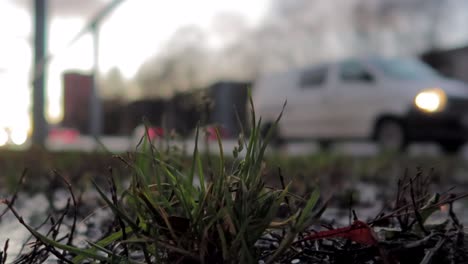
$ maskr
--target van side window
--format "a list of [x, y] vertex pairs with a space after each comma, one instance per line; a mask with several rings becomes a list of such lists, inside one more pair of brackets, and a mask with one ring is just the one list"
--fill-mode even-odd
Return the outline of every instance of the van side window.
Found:
[[373, 76], [362, 64], [357, 61], [345, 61], [347, 62], [343, 62], [340, 66], [340, 79], [344, 82], [371, 82], [375, 81]]
[[321, 67], [312, 69], [305, 70], [301, 75], [300, 80], [300, 87], [303, 88], [308, 87], [313, 88], [317, 88], [325, 82], [326, 78], [327, 71], [327, 67], [323, 66], [325, 67]]

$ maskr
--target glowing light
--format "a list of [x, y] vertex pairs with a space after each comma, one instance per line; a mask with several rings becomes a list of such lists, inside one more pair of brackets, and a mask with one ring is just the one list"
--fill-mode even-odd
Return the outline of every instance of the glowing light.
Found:
[[30, 123], [29, 117], [30, 101], [30, 78], [29, 74], [32, 58], [32, 51], [29, 37], [31, 33], [31, 15], [25, 10], [20, 9], [9, 1], [1, 1], [0, 6], [0, 43], [2, 43], [2, 48], [0, 51], [0, 68], [4, 69], [0, 74], [0, 112], [4, 113], [0, 117], [0, 145], [7, 145], [11, 139], [8, 132], [14, 127], [23, 127], [26, 134]]
[[442, 110], [445, 105], [446, 101], [446, 97], [444, 92], [440, 89], [430, 89], [432, 90], [428, 90], [420, 92], [415, 98], [415, 105], [422, 110], [428, 112], [434, 112]]
[[59, 123], [63, 117], [62, 108], [60, 104], [56, 102], [51, 102], [48, 107], [48, 118], [47, 120], [51, 123]]
[[431, 112], [436, 110], [438, 109], [440, 104], [440, 100], [436, 93], [424, 92], [417, 95], [416, 100], [416, 105], [420, 108]]
[[28, 136], [26, 131], [22, 129], [21, 130], [17, 129], [19, 130], [12, 130], [11, 134], [11, 138], [12, 142], [16, 145], [20, 145], [24, 144], [27, 140]]

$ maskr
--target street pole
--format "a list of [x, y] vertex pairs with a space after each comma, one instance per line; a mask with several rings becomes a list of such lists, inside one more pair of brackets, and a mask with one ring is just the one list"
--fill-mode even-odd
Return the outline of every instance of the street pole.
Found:
[[[52, 55], [46, 56], [47, 47], [46, 43], [47, 0], [34, 0], [35, 16], [35, 49], [33, 87], [33, 133], [32, 140], [34, 145], [44, 146], [47, 135], [48, 126], [44, 114], [44, 97], [46, 73], [46, 65], [53, 57]], [[94, 47], [93, 84], [90, 101], [89, 118], [89, 131], [93, 136], [97, 138], [101, 135], [102, 125], [102, 104], [99, 95], [98, 83], [99, 77], [99, 56], [98, 52], [99, 48], [99, 26], [102, 20], [108, 16], [115, 8], [121, 4], [124, 0], [114, 0], [107, 5], [76, 35], [68, 45], [71, 46], [87, 32], [91, 32], [93, 36]]]
[[82, 36], [81, 35], [89, 30], [91, 32], [93, 39], [93, 84], [90, 102], [89, 124], [90, 130], [92, 136], [97, 139], [101, 136], [102, 130], [102, 123], [103, 119], [102, 104], [99, 91], [99, 29], [101, 23], [103, 19], [109, 15], [116, 7], [125, 0], [114, 0], [109, 4], [96, 15], [92, 20], [77, 36], [75, 40]]
[[34, 13], [35, 11], [34, 24], [35, 33], [34, 40], [34, 63], [33, 96], [33, 130], [32, 139], [33, 145], [36, 145], [44, 148], [47, 135], [47, 125], [44, 112], [44, 102], [46, 70], [45, 56], [47, 49], [46, 25], [47, 17], [47, 0], [34, 0]]
[[102, 125], [102, 114], [101, 99], [99, 93], [99, 28], [97, 23], [94, 23], [91, 28], [91, 31], [93, 39], [93, 85], [91, 95], [91, 109], [89, 118], [91, 135], [97, 139], [101, 135]]

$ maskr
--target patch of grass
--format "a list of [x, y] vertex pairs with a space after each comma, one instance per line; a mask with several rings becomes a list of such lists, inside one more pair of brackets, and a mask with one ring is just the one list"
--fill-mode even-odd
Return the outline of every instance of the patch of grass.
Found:
[[[270, 188], [266, 186], [263, 177], [265, 173], [265, 151], [271, 136], [272, 127], [265, 139], [260, 136], [261, 120], [257, 120], [252, 109], [252, 124], [248, 139], [240, 140], [235, 152], [245, 152], [242, 159], [236, 156], [228, 163], [224, 157], [221, 141], [218, 139], [219, 156], [209, 162], [212, 166], [207, 168], [203, 159], [207, 157], [200, 154], [196, 143], [190, 164], [186, 163], [179, 152], [169, 148], [159, 149], [149, 142], [147, 134], [140, 147], [140, 151], [133, 154], [130, 158], [118, 157], [132, 170], [132, 179], [129, 187], [119, 193], [112, 176], [109, 177], [108, 192], [98, 183], [94, 184], [102, 199], [115, 215], [115, 225], [112, 232], [97, 242], [88, 242], [89, 248], [79, 248], [57, 239], [58, 227], [50, 232], [54, 236], [40, 233], [30, 226], [10, 207], [20, 221], [42, 245], [64, 262], [79, 263], [86, 261], [98, 261], [110, 263], [255, 263], [261, 258], [271, 263], [286, 251], [299, 233], [309, 226], [319, 195], [317, 187], [304, 198], [291, 195], [289, 191], [290, 185], [283, 184], [282, 188]], [[283, 235], [277, 248], [265, 256], [255, 245], [266, 233], [282, 233]], [[287, 206], [290, 213], [279, 222], [277, 215], [280, 206]]]

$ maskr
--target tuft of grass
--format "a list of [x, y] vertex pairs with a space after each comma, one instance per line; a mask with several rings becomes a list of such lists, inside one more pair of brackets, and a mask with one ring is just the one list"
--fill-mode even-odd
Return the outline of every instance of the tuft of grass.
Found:
[[[109, 192], [97, 183], [93, 184], [104, 202], [114, 213], [116, 223], [113, 232], [96, 242], [88, 242], [89, 248], [78, 248], [69, 243], [65, 244], [39, 232], [28, 226], [19, 215], [19, 220], [36, 237], [37, 241], [56, 251], [62, 250], [72, 263], [95, 261], [115, 263], [253, 263], [263, 258], [269, 264], [287, 251], [297, 235], [308, 227], [313, 216], [312, 212], [319, 199], [319, 191], [316, 189], [305, 199], [289, 194], [289, 184], [277, 189], [267, 187], [263, 178], [265, 171], [264, 155], [269, 141], [275, 128], [281, 117], [281, 113], [266, 137], [262, 138], [260, 130], [262, 122], [256, 119], [252, 101], [251, 126], [247, 140], [242, 133], [235, 153], [246, 151], [240, 159], [237, 154], [234, 160], [227, 162], [223, 154], [223, 147], [217, 130], [220, 154], [210, 168], [205, 168], [204, 157], [198, 150], [199, 128], [196, 132], [196, 143], [190, 164], [183, 163], [180, 153], [170, 148], [158, 149], [150, 140], [146, 134], [132, 160], [118, 157], [132, 169], [131, 184], [118, 195], [114, 179], [109, 178]], [[284, 233], [278, 247], [266, 256], [262, 256], [263, 251], [255, 245], [266, 233]], [[278, 219], [277, 214], [280, 207], [286, 202], [291, 213], [284, 219]], [[305, 205], [296, 208], [295, 204]]]

